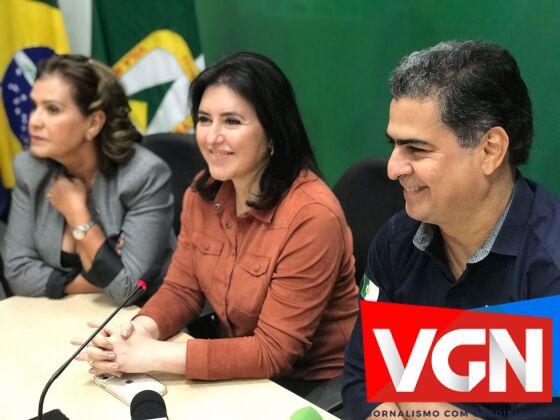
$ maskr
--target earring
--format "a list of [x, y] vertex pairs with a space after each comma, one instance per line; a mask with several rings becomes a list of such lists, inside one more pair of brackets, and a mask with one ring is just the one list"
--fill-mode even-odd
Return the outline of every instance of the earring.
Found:
[[274, 153], [274, 146], [272, 142], [269, 143], [269, 147], [270, 151], [269, 154], [271, 157]]

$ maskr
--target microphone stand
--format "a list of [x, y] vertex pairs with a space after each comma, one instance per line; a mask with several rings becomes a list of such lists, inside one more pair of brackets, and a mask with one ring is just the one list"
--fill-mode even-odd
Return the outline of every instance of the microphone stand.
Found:
[[110, 321], [120, 310], [134, 298], [135, 298], [146, 290], [146, 284], [143, 280], [138, 280], [135, 288], [132, 292], [111, 314], [90, 336], [73, 354], [51, 377], [45, 386], [40, 397], [38, 409], [38, 420], [43, 420], [43, 405], [46, 394], [52, 384], [68, 366], [74, 359], [95, 337]]

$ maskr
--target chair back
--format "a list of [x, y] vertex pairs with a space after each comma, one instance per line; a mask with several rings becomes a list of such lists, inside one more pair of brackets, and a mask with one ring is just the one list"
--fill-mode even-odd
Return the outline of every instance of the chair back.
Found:
[[174, 199], [174, 222], [173, 224], [175, 232], [178, 235], [180, 228], [180, 218], [182, 207], [182, 202], [183, 196], [186, 190], [191, 184], [193, 179], [197, 173], [205, 167], [205, 162], [199, 150], [193, 134], [170, 133], [159, 133], [145, 136], [141, 144], [158, 156], [167, 163], [171, 170], [172, 174], [172, 191]]
[[340, 202], [353, 235], [354, 253], [356, 264], [356, 282], [360, 284], [366, 266], [368, 251], [373, 238], [382, 224], [394, 214], [404, 208], [405, 203], [402, 188], [398, 182], [390, 180], [387, 175], [387, 159], [379, 158], [371, 158], [360, 161], [348, 169], [341, 177], [333, 188], [334, 193]]

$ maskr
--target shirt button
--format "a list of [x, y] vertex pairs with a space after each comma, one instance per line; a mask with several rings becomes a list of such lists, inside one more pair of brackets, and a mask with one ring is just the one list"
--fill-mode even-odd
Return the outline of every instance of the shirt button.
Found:
[[203, 245], [203, 249], [207, 251], [209, 249], [209, 245], [206, 243], [204, 244]]
[[238, 224], [239, 227], [242, 227], [244, 223], [242, 222], [244, 221], [239, 221]]
[[255, 267], [255, 271], [258, 272], [259, 271], [261, 267], [260, 264], [257, 264]]
[[227, 221], [225, 224], [226, 229], [230, 229], [232, 226], [232, 225], [231, 221]]
[[214, 203], [214, 209], [217, 213], [218, 212], [221, 210], [221, 204], [219, 202], [215, 202], [217, 203]]

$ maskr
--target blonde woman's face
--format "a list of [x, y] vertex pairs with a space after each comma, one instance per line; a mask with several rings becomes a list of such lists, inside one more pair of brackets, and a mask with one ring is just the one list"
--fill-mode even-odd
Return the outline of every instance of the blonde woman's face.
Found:
[[30, 144], [30, 151], [32, 155], [41, 158], [50, 158], [61, 163], [70, 160], [75, 153], [76, 157], [83, 148], [88, 146], [87, 136], [88, 129], [91, 125], [91, 117], [83, 115], [74, 100], [72, 93], [72, 86], [64, 79], [56, 75], [48, 75], [36, 81], [30, 95], [34, 106], [29, 122]]

